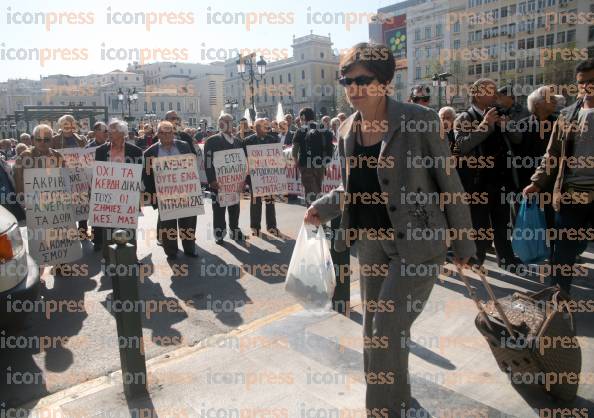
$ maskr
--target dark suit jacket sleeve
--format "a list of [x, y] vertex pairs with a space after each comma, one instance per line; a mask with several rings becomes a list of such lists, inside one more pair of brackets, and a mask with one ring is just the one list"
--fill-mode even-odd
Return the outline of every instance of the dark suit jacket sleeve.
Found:
[[207, 139], [204, 145], [204, 163], [207, 180], [209, 184], [216, 181], [216, 173], [213, 164], [213, 157], [216, 150], [216, 146], [215, 142], [218, 137], [214, 136], [208, 139]]
[[147, 149], [144, 153], [143, 164], [142, 177], [142, 181], [144, 185], [145, 191], [145, 198], [143, 198], [143, 203], [148, 202], [155, 208], [157, 207], [157, 201], [155, 195], [156, 191], [152, 166], [152, 162], [155, 157], [156, 153], [156, 149], [155, 144]]
[[190, 152], [196, 155], [197, 154], [193, 144], [193, 140], [192, 140], [191, 136], [184, 132], [180, 132], [179, 135], [179, 139], [188, 145], [189, 147]]

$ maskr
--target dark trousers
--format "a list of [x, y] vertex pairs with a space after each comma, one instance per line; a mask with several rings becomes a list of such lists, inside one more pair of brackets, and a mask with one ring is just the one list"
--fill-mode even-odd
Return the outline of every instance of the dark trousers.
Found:
[[300, 170], [301, 179], [304, 190], [305, 200], [306, 206], [309, 207], [313, 201], [317, 200], [317, 199], [321, 193], [322, 188], [322, 184], [325, 172], [325, 167], [317, 168], [313, 168], [301, 167]]
[[341, 215], [331, 220], [331, 227], [332, 235], [330, 251], [333, 263], [335, 267], [336, 285], [332, 301], [332, 305], [334, 310], [344, 315], [349, 315], [350, 299], [350, 249], [348, 248], [342, 252], [338, 252], [334, 250], [334, 243], [341, 220]]
[[266, 222], [267, 229], [277, 228], [274, 199], [270, 196], [259, 197], [255, 197], [254, 198], [252, 194], [250, 201], [250, 227], [253, 229], [261, 230], [262, 207], [263, 200], [266, 206], [265, 212]]
[[178, 249], [177, 241], [180, 236], [184, 251], [189, 252], [194, 252], [195, 246], [196, 216], [187, 217], [169, 220], [161, 220], [159, 215], [157, 234], [162, 243], [164, 250], [167, 255], [175, 255]]
[[[492, 187], [487, 186], [488, 198], [487, 204], [477, 203], [470, 205], [473, 228], [486, 230], [493, 227], [493, 239], [497, 256], [498, 263], [503, 264], [508, 264], [513, 262], [515, 258], [508, 235], [508, 231], [510, 220], [510, 207], [508, 201], [501, 198], [502, 190]], [[477, 248], [476, 257], [479, 263], [482, 264], [486, 257], [486, 252], [490, 249], [492, 244], [491, 240], [482, 239], [475, 242]]]
[[215, 239], [223, 239], [226, 234], [227, 225], [226, 224], [225, 215], [226, 211], [228, 212], [229, 222], [229, 227], [232, 233], [234, 233], [239, 230], [239, 224], [238, 226], [240, 211], [240, 205], [238, 204], [225, 207], [220, 206], [217, 201], [216, 196], [213, 196], [212, 201], [213, 221], [214, 235]]
[[[552, 271], [551, 280], [552, 285], [558, 284], [564, 290], [569, 293], [574, 272], [573, 268], [577, 257], [584, 250], [587, 245], [587, 240], [575, 238], [584, 238], [573, 232], [581, 229], [585, 231], [588, 227], [594, 227], [594, 202], [587, 204], [571, 204], [561, 205], [560, 210], [556, 215], [555, 222], [556, 231], [560, 234], [559, 239], [555, 243], [551, 266]], [[572, 231], [572, 233], [568, 235], [567, 231]], [[563, 229], [566, 233], [561, 233]]]

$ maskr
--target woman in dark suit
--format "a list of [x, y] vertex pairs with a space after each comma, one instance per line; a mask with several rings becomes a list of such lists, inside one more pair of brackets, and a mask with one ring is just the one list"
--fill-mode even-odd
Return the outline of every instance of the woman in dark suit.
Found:
[[[440, 122], [436, 112], [424, 106], [397, 102], [390, 97], [393, 93], [394, 58], [387, 46], [359, 43], [341, 57], [339, 82], [345, 87], [346, 96], [356, 112], [344, 121], [339, 128], [339, 151], [342, 167], [342, 185], [316, 201], [306, 211], [304, 222], [318, 225], [342, 214], [340, 229], [334, 245], [338, 252], [351, 245], [353, 235], [357, 241], [357, 255], [361, 268], [361, 296], [364, 308], [364, 369], [367, 380], [366, 405], [369, 414], [386, 412], [389, 417], [406, 416], [406, 410], [411, 407], [411, 390], [407, 381], [410, 327], [422, 309], [406, 309], [410, 306], [423, 306], [430, 294], [448, 249], [450, 231], [459, 231], [472, 229], [469, 208], [458, 199], [452, 204], [443, 204], [442, 196], [464, 193], [456, 171], [445, 169], [444, 161], [449, 155], [448, 142], [440, 137]], [[451, 241], [456, 263], [463, 265], [475, 251], [475, 244], [469, 238]], [[377, 384], [380, 374], [383, 378], [383, 384]]]
[[[118, 119], [112, 119], [108, 125], [108, 131], [109, 141], [98, 147], [95, 152], [95, 161], [107, 161], [132, 164], [143, 164], [143, 151], [138, 147], [125, 141], [128, 131], [128, 127], [127, 123]], [[107, 245], [112, 244], [112, 236], [116, 229], [108, 228], [95, 227], [96, 235], [93, 240], [95, 251], [103, 250], [103, 255], [107, 260]], [[128, 230], [131, 244], [136, 245], [136, 231]]]

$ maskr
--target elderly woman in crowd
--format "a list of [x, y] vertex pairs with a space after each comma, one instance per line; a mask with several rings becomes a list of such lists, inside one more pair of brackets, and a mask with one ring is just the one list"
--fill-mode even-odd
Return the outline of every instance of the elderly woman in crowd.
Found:
[[71, 115], [64, 115], [58, 119], [58, 124], [60, 131], [60, 133], [54, 136], [51, 143], [51, 148], [56, 149], [70, 148], [81, 147], [85, 147], [86, 143], [86, 139], [80, 136], [76, 133], [77, 126], [76, 119]]
[[[354, 235], [357, 240], [357, 255], [361, 269], [360, 285], [364, 316], [364, 369], [367, 380], [366, 405], [369, 417], [386, 411], [388, 417], [406, 417], [412, 401], [408, 373], [410, 327], [422, 310], [406, 309], [410, 304], [424, 306], [431, 292], [440, 268], [446, 259], [447, 245], [443, 233], [449, 229], [466, 230], [471, 228], [469, 208], [461, 202], [445, 205], [443, 211], [438, 203], [419, 195], [459, 194], [464, 191], [456, 173], [449, 173], [440, 163], [428, 168], [425, 164], [406, 164], [410, 159], [431, 157], [436, 162], [444, 159], [449, 153], [447, 144], [440, 139], [440, 122], [436, 112], [427, 107], [397, 102], [390, 97], [395, 65], [392, 52], [384, 45], [359, 43], [341, 57], [339, 83], [345, 87], [346, 96], [356, 111], [340, 125], [338, 147], [343, 166], [342, 185], [314, 202], [305, 213], [304, 222], [318, 226], [343, 213], [334, 248], [340, 252], [350, 245]], [[475, 245], [470, 239], [452, 240], [455, 264], [464, 265], [475, 252]], [[381, 375], [391, 377], [381, 385], [372, 377]], [[366, 203], [357, 196], [367, 195]], [[383, 304], [386, 309], [376, 309]]]
[[22, 133], [19, 138], [19, 142], [26, 145], [28, 147], [32, 145], [32, 143], [31, 136], [27, 133]]

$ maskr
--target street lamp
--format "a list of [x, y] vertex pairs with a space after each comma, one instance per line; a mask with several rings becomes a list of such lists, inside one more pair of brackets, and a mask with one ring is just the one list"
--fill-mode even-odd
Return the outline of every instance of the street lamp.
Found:
[[434, 88], [435, 87], [437, 87], [438, 91], [438, 107], [441, 108], [441, 87], [446, 87], [447, 85], [447, 78], [451, 77], [452, 75], [451, 73], [445, 72], [446, 73], [435, 74], [432, 78]]
[[226, 112], [230, 114], [235, 118], [236, 111], [239, 106], [238, 100], [237, 99], [227, 98], [224, 105]]
[[138, 101], [138, 95], [134, 87], [133, 90], [127, 89], [127, 93], [125, 96], [121, 88], [119, 88], [117, 95], [119, 101], [122, 106], [122, 119], [126, 119], [124, 113], [125, 109], [124, 102], [128, 102], [128, 110], [129, 112], [127, 120], [129, 121], [133, 120], [131, 113], [131, 103]]
[[239, 75], [243, 81], [249, 81], [250, 91], [250, 102], [251, 106], [250, 111], [250, 115], [253, 122], [256, 115], [254, 95], [254, 80], [262, 80], [265, 74], [267, 64], [261, 55], [259, 61], [255, 62], [254, 61], [256, 57], [255, 52], [249, 55], [244, 57], [240, 56], [236, 62], [237, 66], [237, 70]]

